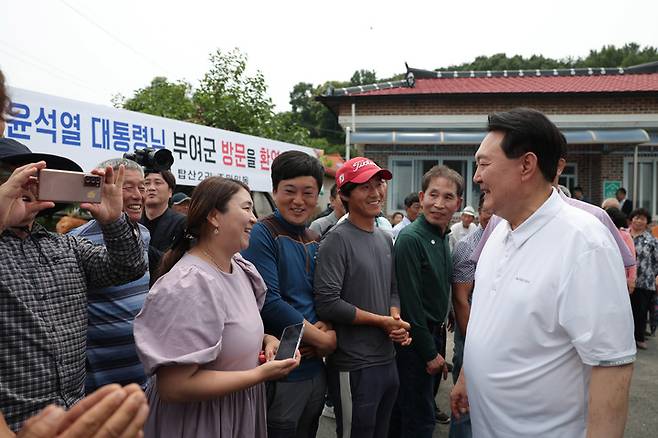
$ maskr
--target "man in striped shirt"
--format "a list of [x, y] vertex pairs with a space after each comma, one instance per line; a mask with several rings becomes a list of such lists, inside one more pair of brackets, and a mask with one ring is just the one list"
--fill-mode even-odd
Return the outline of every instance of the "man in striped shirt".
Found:
[[[85, 392], [89, 394], [104, 385], [111, 383], [129, 384], [136, 383], [143, 386], [147, 382], [143, 367], [136, 353], [132, 329], [134, 318], [141, 309], [148, 291], [150, 275], [148, 269], [141, 278], [122, 285], [88, 290], [88, 320]], [[145, 251], [144, 256], [147, 260], [150, 235], [146, 227], [137, 223], [142, 216], [144, 187], [144, 173], [140, 165], [128, 159], [112, 159], [99, 164], [99, 168], [111, 167], [116, 170], [123, 164], [125, 168], [125, 176], [122, 189], [123, 195], [123, 210], [134, 225], [138, 226]], [[105, 245], [100, 225], [97, 221], [93, 220], [74, 230], [70, 234], [82, 237], [97, 245]]]

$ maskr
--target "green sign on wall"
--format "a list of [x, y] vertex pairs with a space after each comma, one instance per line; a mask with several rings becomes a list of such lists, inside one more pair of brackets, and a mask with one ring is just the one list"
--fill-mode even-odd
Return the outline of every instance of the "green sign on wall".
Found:
[[614, 198], [617, 190], [622, 186], [622, 182], [613, 180], [603, 180], [603, 199], [610, 198]]

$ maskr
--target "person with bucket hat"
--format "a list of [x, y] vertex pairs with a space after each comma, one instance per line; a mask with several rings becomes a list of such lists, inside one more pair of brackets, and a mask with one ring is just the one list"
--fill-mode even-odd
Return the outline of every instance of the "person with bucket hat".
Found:
[[17, 431], [23, 422], [51, 403], [68, 408], [84, 397], [86, 327], [87, 323], [87, 290], [88, 286], [101, 287], [124, 283], [142, 276], [147, 268], [139, 234], [122, 212], [122, 187], [125, 169], [96, 169], [93, 173], [103, 177], [102, 202], [97, 204], [82, 204], [101, 225], [107, 247], [96, 246], [84, 239], [49, 232], [35, 220], [38, 214], [56, 207], [52, 202], [37, 201], [34, 191], [38, 171], [44, 168], [79, 171], [80, 167], [69, 159], [48, 154], [33, 153], [24, 145], [12, 139], [0, 138], [0, 218], [1, 223], [0, 248], [0, 289], [4, 297], [0, 304], [0, 331], [4, 335], [0, 348], [0, 408], [12, 430]]

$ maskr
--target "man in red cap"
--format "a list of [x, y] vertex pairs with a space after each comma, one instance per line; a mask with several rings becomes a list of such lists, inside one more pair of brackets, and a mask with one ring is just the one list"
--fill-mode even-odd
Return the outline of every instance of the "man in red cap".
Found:
[[386, 196], [387, 181], [393, 177], [390, 171], [381, 168], [371, 160], [363, 157], [357, 157], [346, 162], [335, 176], [341, 199], [349, 215], [348, 219], [336, 225], [324, 238], [319, 248], [314, 281], [316, 311], [320, 320], [332, 322], [337, 335], [337, 349], [327, 360], [329, 394], [334, 402], [338, 437], [385, 437], [388, 433], [389, 422], [399, 385], [393, 342], [407, 345], [411, 342], [408, 331], [411, 326], [400, 318], [399, 300], [395, 278], [392, 241], [388, 234], [375, 226], [375, 219], [381, 212]]

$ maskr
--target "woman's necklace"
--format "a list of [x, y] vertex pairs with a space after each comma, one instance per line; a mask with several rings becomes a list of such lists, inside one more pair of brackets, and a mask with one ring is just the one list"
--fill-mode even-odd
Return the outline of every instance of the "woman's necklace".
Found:
[[201, 249], [202, 253], [208, 258], [210, 259], [210, 260], [220, 272], [225, 272], [219, 265], [215, 260], [214, 257], [205, 250], [203, 249]]

